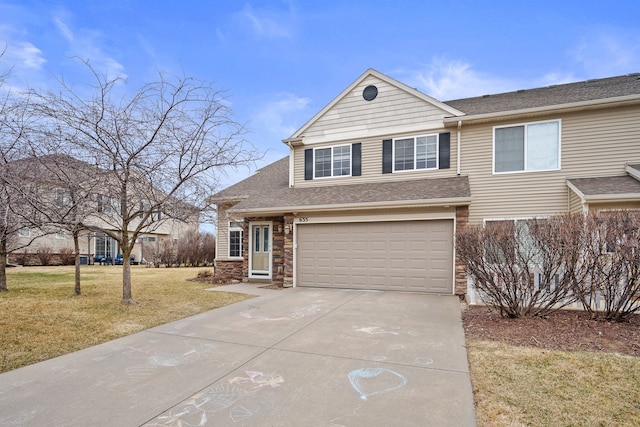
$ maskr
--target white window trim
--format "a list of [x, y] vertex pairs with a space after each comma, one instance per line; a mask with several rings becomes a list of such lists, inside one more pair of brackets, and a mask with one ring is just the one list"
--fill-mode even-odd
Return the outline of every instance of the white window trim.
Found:
[[[425, 134], [413, 136], [409, 136], [394, 138], [392, 141], [392, 173], [407, 173], [423, 171], [428, 170], [438, 170], [440, 165], [439, 164], [439, 153], [440, 149], [439, 142], [439, 133], [432, 133], [430, 134]], [[416, 157], [416, 142], [418, 138], [425, 137], [425, 138], [431, 136], [436, 136], [436, 163], [435, 167], [416, 168], [417, 155]], [[396, 170], [396, 140], [404, 140], [407, 139], [414, 139], [413, 148], [414, 155], [413, 158], [413, 169]]]
[[[227, 246], [227, 255], [228, 259], [239, 260], [243, 259], [244, 254], [243, 251], [243, 241], [245, 237], [244, 234], [244, 228], [239, 225], [233, 225], [238, 223], [234, 221], [228, 221]], [[230, 256], [231, 246], [231, 231], [240, 231], [240, 256]]]
[[[338, 145], [326, 147], [313, 147], [313, 180], [351, 177], [353, 172], [353, 144], [341, 144], [343, 145]], [[340, 148], [343, 147], [349, 147], [349, 175], [334, 175], [334, 169], [333, 165], [334, 159], [334, 148]], [[331, 176], [317, 177], [316, 174], [316, 150], [321, 150], [324, 149], [331, 149]]]
[[31, 231], [29, 227], [24, 227], [20, 228], [18, 233], [19, 237], [27, 238], [31, 236]]
[[[543, 172], [556, 171], [561, 170], [562, 120], [563, 119], [553, 119], [549, 120], [530, 122], [517, 123], [505, 125], [493, 126], [492, 131], [492, 174], [496, 175]], [[552, 122], [558, 122], [558, 150], [557, 154], [558, 164], [558, 168], [530, 170], [526, 169], [527, 165], [527, 134], [526, 129], [528, 125], [547, 123], [551, 123]], [[495, 172], [495, 156], [496, 155], [495, 148], [496, 140], [495, 142], [496, 129], [504, 128], [517, 127], [522, 125], [525, 129], [524, 135], [525, 139], [524, 144], [524, 170], [516, 171]]]

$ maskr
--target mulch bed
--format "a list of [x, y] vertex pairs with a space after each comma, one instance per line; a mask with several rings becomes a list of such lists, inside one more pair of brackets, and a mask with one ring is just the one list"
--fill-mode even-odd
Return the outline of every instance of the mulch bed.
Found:
[[640, 315], [633, 316], [628, 323], [613, 323], [597, 320], [592, 320], [585, 312], [565, 310], [554, 313], [544, 318], [538, 317], [526, 317], [515, 319], [501, 318], [499, 313], [483, 306], [473, 306], [463, 311], [462, 318], [465, 334], [468, 339], [474, 339], [498, 341], [517, 346], [530, 346], [554, 350], [573, 351], [590, 351], [625, 354], [640, 357]]

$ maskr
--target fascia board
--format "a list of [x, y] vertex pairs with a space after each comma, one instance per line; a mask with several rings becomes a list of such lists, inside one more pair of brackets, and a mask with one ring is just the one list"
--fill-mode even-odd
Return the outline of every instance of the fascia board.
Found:
[[320, 211], [327, 212], [344, 211], [366, 209], [373, 209], [412, 208], [446, 206], [461, 206], [471, 204], [472, 197], [462, 197], [460, 198], [434, 199], [428, 199], [404, 201], [373, 202], [369, 203], [352, 203], [342, 204], [320, 205], [287, 206], [249, 209], [230, 209], [229, 212], [255, 215], [260, 214], [271, 214], [287, 212], [305, 212]]
[[567, 185], [574, 193], [580, 197], [583, 203], [585, 202], [585, 195], [573, 184], [568, 180], [566, 181]]
[[626, 165], [626, 172], [635, 179], [640, 181], [640, 171], [634, 168], [629, 165]]

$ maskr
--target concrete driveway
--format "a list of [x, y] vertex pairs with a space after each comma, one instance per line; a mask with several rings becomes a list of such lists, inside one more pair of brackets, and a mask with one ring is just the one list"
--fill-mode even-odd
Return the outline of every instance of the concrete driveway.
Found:
[[251, 285], [233, 285], [219, 290], [247, 290], [260, 293], [258, 297], [0, 375], [0, 426], [377, 426], [472, 426], [476, 423], [458, 297], [400, 293], [301, 288], [281, 290], [257, 289]]

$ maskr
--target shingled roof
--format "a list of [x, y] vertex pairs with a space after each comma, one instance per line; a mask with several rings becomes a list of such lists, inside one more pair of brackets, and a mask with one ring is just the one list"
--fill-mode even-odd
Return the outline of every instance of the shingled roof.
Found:
[[469, 203], [471, 195], [467, 176], [459, 176], [447, 178], [406, 180], [401, 182], [381, 182], [323, 187], [289, 188], [288, 183], [289, 162], [287, 157], [265, 167], [252, 176], [214, 195], [211, 200], [217, 203], [228, 201], [239, 202], [230, 210], [236, 212], [282, 212], [299, 210], [324, 209], [351, 207], [355, 208], [373, 205], [380, 207], [386, 206], [437, 205], [464, 203]]
[[517, 110], [597, 100], [640, 94], [640, 72], [621, 76], [536, 88], [491, 95], [446, 101], [444, 103], [469, 115], [484, 114]]
[[628, 200], [640, 200], [640, 181], [628, 175], [624, 176], [583, 178], [571, 179], [567, 181], [570, 188], [586, 202], [614, 199], [619, 200], [623, 199]]

